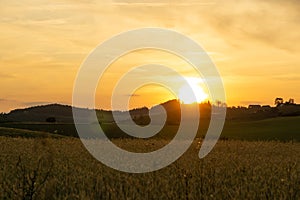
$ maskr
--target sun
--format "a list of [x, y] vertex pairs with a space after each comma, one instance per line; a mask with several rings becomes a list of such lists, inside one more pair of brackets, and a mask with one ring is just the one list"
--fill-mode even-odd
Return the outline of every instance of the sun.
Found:
[[[201, 79], [192, 77], [185, 77], [187, 83], [182, 86], [179, 90], [178, 96], [181, 101], [185, 104], [200, 103], [206, 100], [207, 100], [208, 96], [200, 85], [201, 81]], [[194, 98], [192, 94], [191, 96], [190, 90], [191, 89], [194, 94]]]

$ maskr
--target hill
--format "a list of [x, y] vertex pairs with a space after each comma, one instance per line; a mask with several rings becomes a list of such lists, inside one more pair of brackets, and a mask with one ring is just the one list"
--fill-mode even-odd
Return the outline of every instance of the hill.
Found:
[[[67, 123], [73, 123], [72, 107], [67, 105], [53, 104], [48, 105], [36, 106], [23, 109], [16, 109], [6, 114], [0, 114], [0, 122], [37, 122], [42, 123], [46, 122]], [[114, 123], [113, 113], [120, 116], [130, 113], [132, 119], [136, 121], [139, 124], [145, 124], [149, 123], [149, 109], [145, 107], [141, 108], [137, 108], [129, 111], [116, 111], [96, 110], [97, 117], [100, 123]], [[177, 100], [171, 100], [160, 104], [166, 109], [169, 118], [168, 123], [176, 123], [180, 117], [180, 102]], [[84, 110], [87, 116], [88, 116], [92, 113], [92, 109], [74, 108]], [[209, 104], [200, 104], [200, 108], [205, 107]], [[123, 121], [129, 120], [128, 118], [124, 118]], [[155, 106], [150, 109], [156, 109], [156, 106]]]
[[[296, 104], [296, 109], [292, 106], [273, 107], [256, 109], [248, 108], [228, 108], [225, 126], [221, 136], [222, 139], [262, 140], [279, 140], [284, 141], [293, 140], [300, 141], [300, 129], [298, 125], [300, 122], [300, 116], [288, 117], [283, 116], [297, 113], [298, 106]], [[13, 110], [7, 114], [0, 115], [0, 127], [14, 128], [5, 131], [9, 136], [9, 131], [14, 132], [18, 129], [16, 135], [29, 134], [29, 132], [20, 132], [21, 129], [66, 136], [78, 137], [78, 135], [73, 121], [72, 110], [71, 106], [55, 104], [31, 107], [31, 108]], [[151, 109], [157, 115], [161, 115], [160, 110], [155, 111], [157, 105], [149, 109], [145, 107], [126, 111], [115, 111], [95, 110], [101, 127], [109, 138], [130, 138], [126, 133], [122, 132], [115, 122], [113, 117], [113, 113], [120, 116], [118, 123], [122, 123], [127, 124], [131, 117], [137, 125], [145, 126], [150, 123], [149, 113]], [[171, 100], [161, 104], [166, 109], [167, 119], [165, 127], [154, 137], [172, 139], [177, 132], [181, 117], [180, 104], [179, 100]], [[208, 103], [199, 104], [200, 112], [200, 125], [197, 137], [203, 138], [207, 130], [210, 120], [210, 116], [212, 105]], [[82, 126], [93, 129], [99, 123], [91, 123], [94, 125], [86, 124]], [[83, 109], [86, 113], [85, 117], [89, 117], [93, 110]], [[189, 109], [194, 109], [197, 104], [193, 104]], [[88, 132], [86, 137], [90, 137]]]
[[5, 122], [46, 122], [47, 119], [53, 117], [57, 120], [56, 121], [67, 123], [73, 123], [72, 112], [72, 108], [71, 106], [56, 104], [50, 104], [48, 105], [36, 106], [23, 109], [17, 109], [13, 110], [7, 114], [3, 114], [0, 118], [0, 121]]

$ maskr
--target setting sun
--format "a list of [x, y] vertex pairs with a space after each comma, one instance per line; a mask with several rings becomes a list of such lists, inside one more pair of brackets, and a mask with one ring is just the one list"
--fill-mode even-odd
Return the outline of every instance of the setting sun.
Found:
[[[202, 102], [208, 98], [208, 96], [200, 85], [201, 79], [192, 77], [186, 77], [187, 84], [183, 85], [179, 90], [179, 92], [178, 96], [181, 101], [186, 104], [197, 103], [201, 103]], [[194, 99], [193, 96], [190, 95], [188, 91], [190, 86], [191, 89], [195, 96], [195, 97]], [[196, 102], [195, 101], [195, 100], [196, 97]]]

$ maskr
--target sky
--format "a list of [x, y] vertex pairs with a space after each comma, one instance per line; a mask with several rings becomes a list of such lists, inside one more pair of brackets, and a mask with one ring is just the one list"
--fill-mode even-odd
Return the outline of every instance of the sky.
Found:
[[[0, 112], [7, 112], [12, 109], [51, 103], [58, 103], [71, 105], [73, 88], [77, 73], [84, 60], [95, 47], [113, 36], [122, 32], [143, 27], [154, 27], [165, 28], [177, 31], [191, 38], [202, 46], [206, 50], [221, 74], [226, 92], [226, 103], [230, 106], [245, 106], [249, 104], [268, 104], [273, 105], [276, 97], [281, 97], [285, 99], [294, 98], [296, 102], [300, 102], [300, 32], [300, 2], [296, 0], [270, 0], [266, 1], [254, 0], [223, 0], [208, 1], [196, 0], [60, 0], [21, 0], [17, 1], [1, 0], [0, 17]], [[113, 63], [108, 73], [100, 82], [96, 93], [97, 107], [106, 109], [110, 108], [109, 96], [113, 88], [112, 83], [116, 82], [123, 72], [133, 66], [148, 63], [161, 63], [176, 68], [191, 80], [197, 76], [190, 71], [185, 69], [192, 67], [174, 56], [161, 52], [147, 51], [143, 50], [126, 55]], [[174, 98], [173, 94], [158, 85], [149, 85], [134, 92], [130, 99], [130, 107], [150, 106], [159, 102]], [[170, 82], [174, 81], [171, 77], [165, 76]], [[125, 93], [120, 95], [127, 96], [132, 95]], [[158, 74], [157, 79], [162, 76]], [[205, 91], [205, 86], [201, 87]]]

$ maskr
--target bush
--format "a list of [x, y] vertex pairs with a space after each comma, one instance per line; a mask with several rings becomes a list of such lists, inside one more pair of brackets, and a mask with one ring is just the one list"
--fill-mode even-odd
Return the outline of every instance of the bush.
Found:
[[56, 122], [56, 121], [55, 117], [48, 117], [46, 120], [46, 122], [48, 122], [52, 123]]

